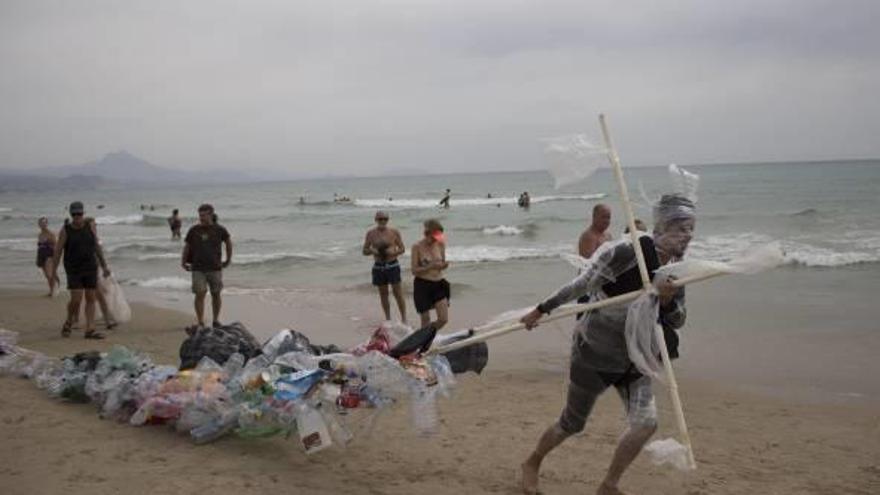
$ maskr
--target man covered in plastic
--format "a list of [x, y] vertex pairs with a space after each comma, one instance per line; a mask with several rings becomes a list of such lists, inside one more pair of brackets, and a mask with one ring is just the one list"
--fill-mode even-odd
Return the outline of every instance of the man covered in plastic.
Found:
[[[536, 493], [541, 462], [545, 456], [570, 436], [582, 431], [596, 399], [612, 385], [622, 399], [626, 412], [627, 427], [620, 439], [607, 472], [596, 493], [600, 495], [623, 494], [618, 487], [621, 477], [656, 430], [657, 414], [650, 377], [640, 373], [630, 358], [625, 334], [629, 305], [623, 304], [591, 311], [576, 324], [570, 364], [570, 379], [566, 404], [559, 419], [544, 432], [534, 450], [522, 466], [522, 482], [524, 493]], [[580, 275], [541, 303], [521, 320], [530, 329], [536, 326], [541, 317], [563, 304], [586, 294], [593, 294], [593, 301], [641, 289], [642, 284], [632, 243], [628, 238], [603, 244]], [[639, 240], [651, 275], [659, 266], [682, 258], [691, 239], [695, 223], [695, 207], [692, 201], [681, 195], [671, 194], [663, 196], [654, 208], [654, 230], [652, 236], [642, 235]], [[680, 328], [685, 322], [684, 289], [675, 287], [670, 280], [653, 281], [659, 301], [659, 320], [667, 337], [671, 357], [677, 357], [675, 329]]]

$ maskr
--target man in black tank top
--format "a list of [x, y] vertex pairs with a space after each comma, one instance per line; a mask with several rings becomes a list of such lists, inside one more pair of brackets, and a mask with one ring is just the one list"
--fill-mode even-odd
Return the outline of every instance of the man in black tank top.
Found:
[[85, 218], [83, 203], [76, 201], [70, 204], [69, 211], [72, 220], [66, 221], [59, 234], [57, 246], [54, 255], [55, 273], [62, 255], [70, 293], [70, 299], [67, 309], [67, 316], [61, 332], [63, 337], [69, 337], [73, 323], [77, 318], [83, 296], [86, 302], [85, 307], [86, 323], [84, 336], [88, 339], [103, 339], [104, 335], [95, 331], [94, 324], [98, 264], [102, 265], [103, 277], [109, 277], [110, 273], [104, 258], [98, 239], [94, 220]]

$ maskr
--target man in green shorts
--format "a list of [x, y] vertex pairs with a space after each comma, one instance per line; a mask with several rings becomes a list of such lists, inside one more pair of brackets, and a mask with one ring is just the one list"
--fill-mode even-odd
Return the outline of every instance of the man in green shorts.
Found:
[[[204, 303], [206, 293], [210, 288], [213, 314], [212, 326], [220, 326], [219, 317], [221, 306], [221, 292], [223, 287], [222, 276], [222, 269], [228, 267], [231, 262], [232, 252], [232, 244], [230, 235], [226, 228], [217, 223], [217, 217], [211, 204], [201, 204], [198, 209], [199, 223], [191, 227], [186, 236], [181, 261], [183, 269], [192, 273], [192, 290], [195, 295], [194, 305], [199, 327], [204, 325]], [[221, 245], [225, 243], [226, 261], [222, 262]]]

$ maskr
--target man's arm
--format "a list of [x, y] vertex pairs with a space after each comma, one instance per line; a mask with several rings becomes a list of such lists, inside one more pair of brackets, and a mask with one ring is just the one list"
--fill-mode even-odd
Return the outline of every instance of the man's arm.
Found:
[[231, 264], [233, 249], [231, 238], [228, 234], [223, 241], [225, 245], [226, 257], [226, 261], [222, 263], [223, 268], [227, 268]]
[[600, 244], [593, 234], [588, 230], [583, 233], [582, 234], [579, 239], [578, 248], [579, 255], [584, 258], [590, 258]]
[[105, 259], [102, 247], [99, 240], [97, 233], [96, 225], [93, 220], [89, 222], [89, 227], [93, 234], [95, 241], [95, 254], [98, 261], [102, 269], [104, 277], [109, 277], [111, 274]]
[[405, 252], [405, 246], [402, 240], [402, 237], [399, 231], [396, 229], [394, 230], [395, 236], [395, 244], [397, 248], [397, 252], [394, 254], [397, 256], [403, 255]]
[[676, 329], [680, 328], [685, 324], [687, 313], [685, 303], [685, 287], [680, 287], [670, 296], [660, 292], [660, 297], [659, 320], [664, 329]]
[[371, 256], [376, 254], [374, 249], [372, 245], [372, 236], [373, 230], [369, 230], [365, 236], [364, 244], [362, 250], [362, 254], [366, 256]]
[[627, 260], [634, 262], [635, 255], [631, 245], [622, 244], [612, 248], [604, 250], [594, 258], [590, 258], [588, 265], [576, 278], [558, 290], [520, 320], [529, 328], [535, 327], [543, 314], [548, 314], [553, 310], [565, 303], [588, 293], [596, 291], [604, 284], [615, 279], [628, 268]]

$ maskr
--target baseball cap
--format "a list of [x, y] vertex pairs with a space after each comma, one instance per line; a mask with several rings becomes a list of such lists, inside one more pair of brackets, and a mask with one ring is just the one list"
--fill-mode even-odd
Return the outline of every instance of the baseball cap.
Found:
[[80, 214], [84, 213], [84, 206], [82, 202], [78, 201], [73, 201], [69, 206], [69, 213], [72, 214]]

